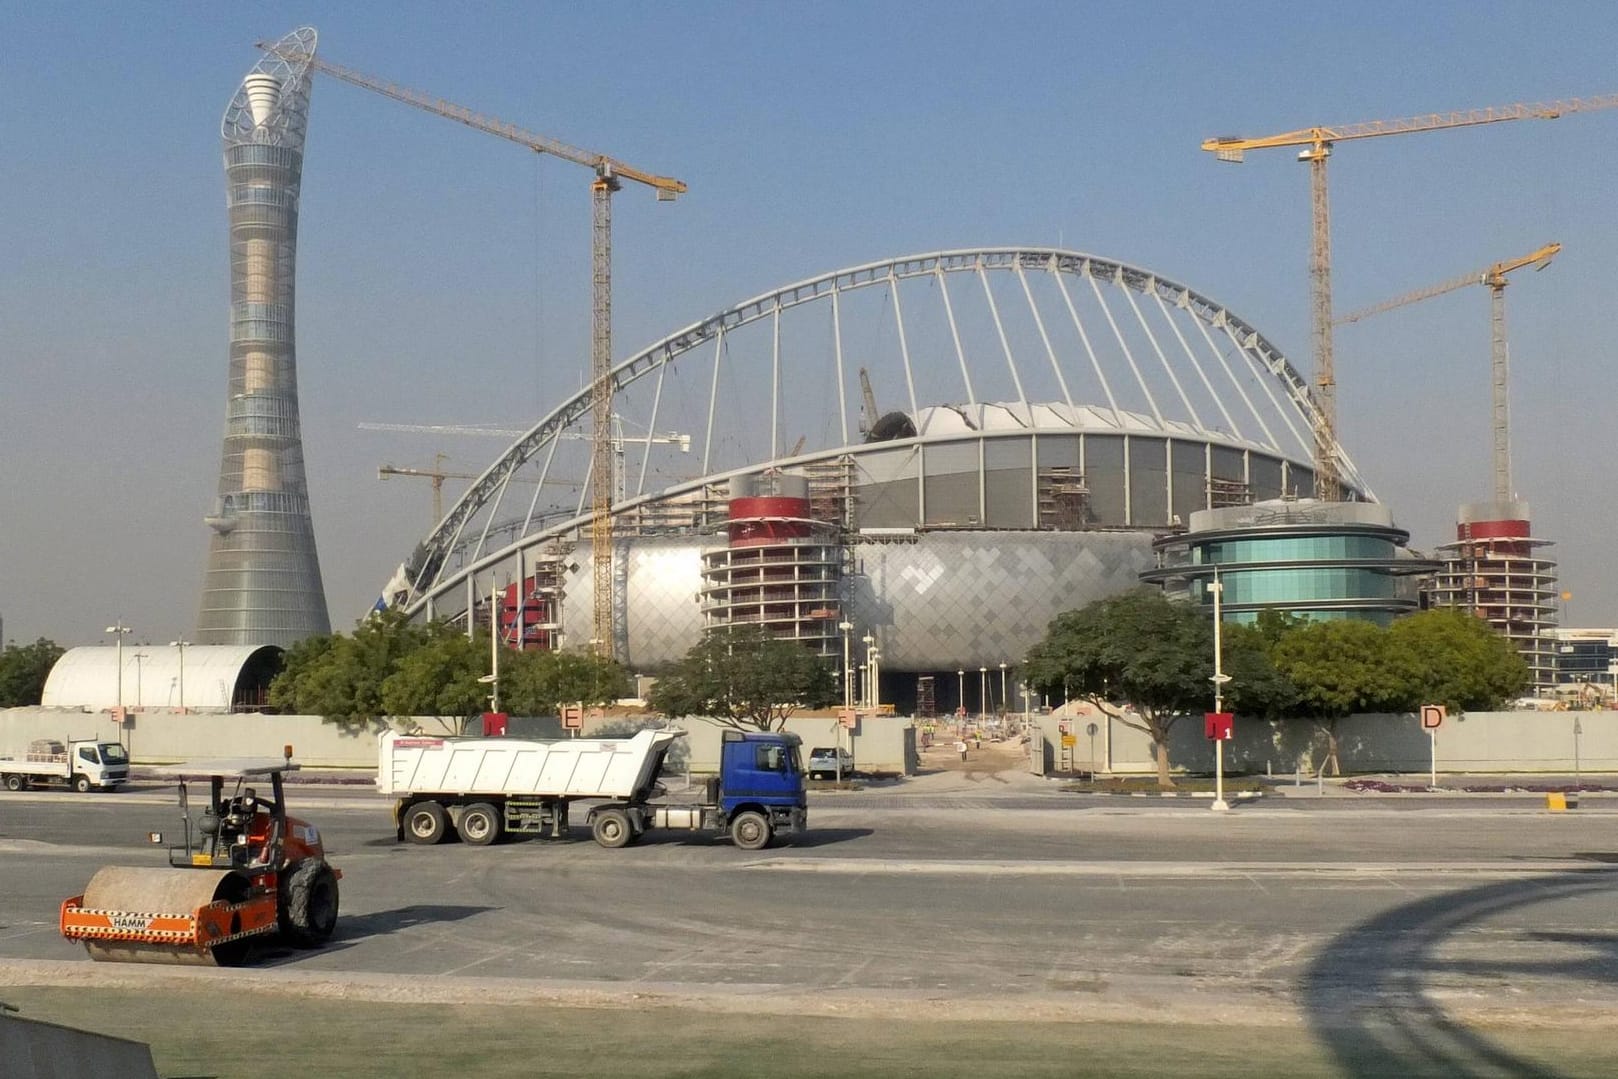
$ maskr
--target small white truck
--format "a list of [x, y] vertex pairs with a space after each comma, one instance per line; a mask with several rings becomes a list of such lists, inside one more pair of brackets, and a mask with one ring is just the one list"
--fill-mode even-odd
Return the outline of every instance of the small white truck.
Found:
[[0, 784], [8, 791], [22, 791], [34, 786], [55, 785], [65, 786], [82, 793], [97, 789], [110, 790], [126, 782], [129, 774], [129, 756], [120, 743], [89, 740], [38, 739], [30, 742], [26, 756], [21, 759], [10, 756], [0, 757]]

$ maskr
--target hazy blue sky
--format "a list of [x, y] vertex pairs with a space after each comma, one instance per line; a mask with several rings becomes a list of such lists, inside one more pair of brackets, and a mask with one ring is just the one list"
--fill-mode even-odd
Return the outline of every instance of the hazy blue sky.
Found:
[[[684, 4], [3, 4], [0, 8], [0, 607], [6, 638], [92, 644], [120, 616], [145, 640], [165, 641], [193, 628], [223, 427], [229, 282], [218, 123], [261, 38], [315, 24], [322, 55], [687, 180], [692, 192], [671, 208], [641, 197], [617, 199], [616, 334], [619, 356], [695, 319], [784, 282], [886, 256], [978, 245], [1059, 244], [1150, 268], [1226, 303], [1308, 368], [1308, 173], [1281, 149], [1226, 167], [1198, 149], [1203, 138], [1618, 91], [1618, 5], [1591, 3]], [[435, 447], [355, 430], [357, 420], [525, 425], [577, 384], [588, 334], [588, 211], [583, 172], [340, 84], [316, 82], [303, 188], [297, 332], [304, 433], [319, 548], [335, 627], [350, 627], [428, 525], [428, 492], [405, 482], [377, 483], [378, 462], [428, 464]], [[1613, 198], [1617, 110], [1343, 145], [1332, 161], [1336, 306], [1344, 311], [1562, 241], [1562, 257], [1509, 288], [1515, 483], [1562, 567], [1573, 625], [1618, 625], [1612, 546], [1617, 348], [1610, 329], [1618, 235]], [[1487, 291], [1467, 289], [1338, 333], [1340, 435], [1369, 481], [1422, 548], [1452, 539], [1456, 504], [1490, 495]], [[500, 445], [461, 446], [458, 467], [478, 472]]]

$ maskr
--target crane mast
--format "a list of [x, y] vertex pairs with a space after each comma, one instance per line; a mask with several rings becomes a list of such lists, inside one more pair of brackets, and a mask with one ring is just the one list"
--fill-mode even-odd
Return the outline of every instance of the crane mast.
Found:
[[1485, 285], [1491, 290], [1491, 374], [1493, 449], [1492, 462], [1495, 505], [1503, 505], [1513, 500], [1513, 486], [1511, 474], [1509, 428], [1509, 355], [1505, 328], [1504, 293], [1509, 274], [1526, 266], [1542, 271], [1561, 250], [1562, 244], [1553, 242], [1519, 258], [1498, 262], [1487, 268], [1355, 311], [1337, 320], [1337, 324], [1345, 324], [1473, 285]]
[[1316, 497], [1333, 501], [1341, 497], [1341, 470], [1338, 462], [1331, 284], [1330, 234], [1326, 163], [1335, 142], [1474, 126], [1524, 119], [1554, 119], [1566, 114], [1618, 107], [1618, 93], [1599, 96], [1438, 113], [1397, 120], [1380, 120], [1332, 127], [1318, 126], [1256, 138], [1226, 136], [1204, 139], [1200, 149], [1213, 153], [1220, 162], [1241, 163], [1247, 150], [1287, 147], [1301, 148], [1297, 159], [1309, 163], [1311, 171], [1312, 235], [1310, 262], [1313, 360], [1315, 369], [1314, 465]]
[[616, 647], [611, 506], [615, 487], [611, 424], [613, 387], [611, 377], [611, 197], [625, 179], [654, 188], [658, 201], [669, 201], [688, 190], [685, 182], [640, 170], [601, 153], [584, 150], [444, 100], [299, 52], [288, 53], [283, 46], [259, 41], [258, 47], [288, 59], [307, 61], [312, 68], [340, 80], [530, 148], [592, 169], [592, 334], [591, 357], [593, 438], [591, 539], [594, 574], [594, 608], [592, 648], [598, 655], [614, 656]]

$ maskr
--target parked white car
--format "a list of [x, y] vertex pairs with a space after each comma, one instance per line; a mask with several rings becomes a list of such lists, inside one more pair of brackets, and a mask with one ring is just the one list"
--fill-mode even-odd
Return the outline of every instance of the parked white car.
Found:
[[841, 775], [847, 777], [853, 773], [855, 766], [853, 754], [847, 749], [840, 747], [818, 747], [812, 749], [807, 760], [806, 771], [809, 778], [837, 778], [839, 771], [839, 759]]

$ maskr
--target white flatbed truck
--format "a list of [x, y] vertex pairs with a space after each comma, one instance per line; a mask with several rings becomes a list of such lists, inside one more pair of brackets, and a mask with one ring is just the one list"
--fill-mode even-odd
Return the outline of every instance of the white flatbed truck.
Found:
[[39, 786], [54, 785], [68, 787], [81, 793], [98, 789], [111, 790], [127, 781], [129, 772], [129, 755], [120, 743], [89, 740], [36, 739], [31, 742], [24, 758], [0, 757], [0, 785], [10, 791], [20, 791]]

